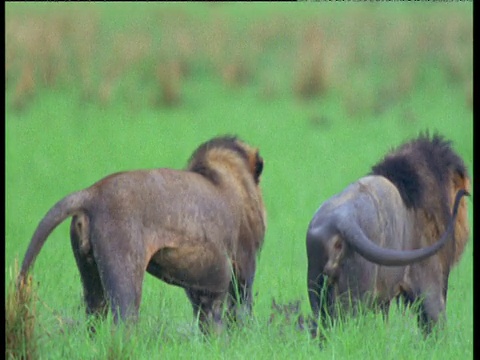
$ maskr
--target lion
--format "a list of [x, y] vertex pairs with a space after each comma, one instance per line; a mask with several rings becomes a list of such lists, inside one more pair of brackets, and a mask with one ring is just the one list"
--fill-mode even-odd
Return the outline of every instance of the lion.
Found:
[[[434, 325], [445, 316], [449, 271], [459, 260], [465, 248], [469, 235], [466, 200], [463, 196], [468, 194], [470, 182], [465, 164], [452, 148], [451, 143], [438, 134], [431, 136], [427, 132], [393, 150], [374, 166], [370, 174], [349, 185], [346, 189], [324, 202], [314, 215], [308, 227], [306, 239], [308, 262], [308, 291], [311, 308], [315, 319], [319, 318], [323, 325], [328, 326], [327, 319], [339, 316], [339, 309], [355, 310], [360, 302], [381, 310], [386, 318], [391, 300], [403, 298], [406, 305], [419, 301], [418, 323], [426, 337], [430, 333]], [[313, 336], [317, 335], [316, 321], [311, 332]]]
[[81, 277], [87, 314], [104, 318], [110, 307], [115, 323], [120, 320], [137, 321], [145, 271], [164, 282], [184, 288], [202, 331], [207, 332], [210, 326], [221, 329], [223, 304], [228, 303], [227, 313], [235, 320], [239, 308], [252, 312], [252, 289], [256, 267], [256, 258], [262, 246], [266, 229], [266, 213], [259, 184], [263, 168], [263, 160], [256, 148], [251, 147], [235, 136], [219, 136], [200, 145], [192, 155], [185, 170], [164, 168], [121, 172], [107, 176], [89, 187], [64, 197], [49, 210], [35, 230], [24, 259], [17, 283], [22, 283], [50, 233], [68, 217], [72, 217], [70, 231], [71, 245]]

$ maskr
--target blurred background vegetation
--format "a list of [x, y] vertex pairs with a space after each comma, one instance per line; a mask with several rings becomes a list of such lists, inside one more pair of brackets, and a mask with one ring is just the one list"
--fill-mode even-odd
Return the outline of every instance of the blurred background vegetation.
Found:
[[[75, 92], [81, 104], [93, 103], [99, 106], [109, 106], [116, 101], [127, 101], [132, 108], [185, 107], [195, 99], [187, 98], [185, 88], [190, 80], [219, 79], [227, 88], [252, 87], [258, 97], [266, 102], [279, 97], [290, 96], [307, 101], [332, 96], [339, 99], [348, 116], [375, 116], [404, 101], [421, 82], [432, 76], [444, 76], [453, 91], [462, 93], [466, 106], [472, 107], [472, 73], [473, 65], [472, 4], [417, 4], [413, 5], [397, 3], [386, 6], [379, 4], [323, 4], [313, 12], [311, 4], [231, 4], [227, 3], [157, 4], [12, 4], [6, 4], [6, 76], [7, 106], [19, 111], [28, 106], [39, 93], [46, 89], [58, 89]], [[323, 122], [320, 118], [311, 121]]]

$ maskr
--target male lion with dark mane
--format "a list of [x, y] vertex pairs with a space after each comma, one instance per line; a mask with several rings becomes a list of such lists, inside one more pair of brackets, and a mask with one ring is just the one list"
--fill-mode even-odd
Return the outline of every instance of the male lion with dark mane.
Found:
[[[468, 194], [470, 182], [465, 163], [452, 149], [451, 143], [438, 134], [431, 137], [427, 133], [398, 147], [372, 168], [371, 173], [351, 184], [341, 192], [323, 203], [311, 220], [307, 231], [308, 281], [309, 299], [313, 313], [325, 326], [328, 316], [337, 316], [337, 305], [341, 304], [343, 309], [350, 309], [361, 301], [380, 306], [386, 315], [391, 299], [402, 297], [407, 304], [421, 299], [418, 316], [419, 324], [426, 334], [430, 333], [433, 325], [445, 314], [449, 272], [461, 257], [469, 236], [466, 200], [462, 197]], [[317, 335], [315, 322], [313, 334]]]
[[110, 175], [90, 187], [66, 196], [50, 209], [36, 229], [25, 256], [18, 281], [20, 287], [50, 233], [66, 218], [73, 216], [70, 231], [71, 243], [83, 285], [87, 313], [105, 317], [109, 305], [116, 321], [138, 318], [143, 279], [145, 271], [167, 283], [183, 287], [193, 307], [194, 315], [199, 317], [201, 329], [206, 332], [211, 325], [219, 326], [222, 322], [222, 306], [227, 297], [228, 312], [234, 320], [239, 305], [251, 312], [252, 302], [252, 288], [256, 266], [256, 256], [262, 245], [266, 228], [266, 214], [259, 185], [264, 163], [258, 151], [235, 137], [225, 136], [211, 139], [198, 147], [191, 157], [186, 170], [177, 170], [164, 168], [123, 172]]

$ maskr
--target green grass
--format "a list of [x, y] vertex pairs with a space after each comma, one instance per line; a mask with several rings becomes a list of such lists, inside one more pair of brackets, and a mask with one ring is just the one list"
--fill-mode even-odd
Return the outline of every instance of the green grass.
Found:
[[[15, 82], [8, 83], [6, 117], [5, 282], [11, 281], [8, 274], [16, 258], [22, 259], [37, 224], [51, 206], [66, 194], [88, 186], [110, 173], [130, 169], [164, 167], [183, 168], [190, 155], [201, 142], [220, 134], [236, 134], [250, 144], [258, 146], [265, 162], [261, 183], [268, 216], [268, 228], [255, 279], [255, 318], [245, 327], [220, 336], [204, 339], [193, 324], [192, 311], [183, 290], [162, 283], [147, 275], [144, 284], [139, 325], [133, 329], [114, 329], [110, 320], [100, 324], [97, 336], [89, 338], [83, 308], [81, 283], [70, 246], [68, 220], [50, 235], [35, 264], [34, 279], [38, 283], [37, 328], [39, 353], [49, 359], [149, 358], [234, 359], [265, 358], [281, 359], [302, 358], [349, 359], [358, 358], [401, 358], [434, 359], [470, 358], [473, 352], [473, 277], [472, 240], [468, 245], [460, 264], [451, 272], [447, 306], [448, 326], [439, 339], [422, 340], [413, 315], [403, 316], [393, 308], [388, 325], [371, 314], [340, 324], [331, 331], [329, 343], [322, 350], [304, 333], [282, 324], [268, 325], [272, 298], [282, 302], [301, 299], [302, 312], [309, 313], [306, 285], [305, 233], [309, 221], [322, 202], [365, 174], [390, 149], [426, 130], [438, 131], [453, 141], [453, 145], [473, 175], [473, 121], [471, 108], [466, 105], [464, 84], [451, 81], [442, 67], [428, 56], [422, 57], [417, 80], [412, 90], [381, 112], [372, 111], [379, 92], [376, 84], [389, 83], [375, 67], [349, 66], [348, 73], [366, 81], [352, 86], [364, 107], [354, 114], [348, 112], [345, 101], [350, 76], [340, 83], [338, 75], [333, 76], [336, 85], [323, 96], [310, 101], [297, 99], [290, 87], [292, 68], [267, 65], [282, 61], [292, 64], [283, 54], [281, 39], [278, 47], [272, 39], [270, 53], [255, 58], [260, 69], [246, 86], [229, 87], [213, 72], [211, 63], [201, 72], [206, 57], [200, 53], [192, 60], [194, 74], [182, 80], [182, 104], [173, 108], [150, 106], [149, 97], [154, 85], [151, 79], [141, 83], [141, 70], [149, 69], [148, 58], [121, 79], [117, 94], [108, 106], [82, 102], [80, 87], [66, 81], [52, 88], [38, 86], [30, 105], [19, 111], [9, 106]], [[103, 5], [99, 11], [102, 36], [109, 39], [117, 17], [127, 24], [130, 15], [138, 28], [142, 15], [153, 13], [131, 6], [114, 8]], [[201, 16], [229, 19], [241, 5], [196, 5], [186, 11], [201, 23]], [[238, 18], [231, 26], [234, 30], [274, 18], [267, 4], [258, 4], [259, 13]], [[261, 97], [263, 73], [279, 81], [276, 95], [268, 100]], [[309, 4], [299, 4], [301, 10], [291, 4], [274, 15], [283, 18], [296, 10], [299, 18], [310, 19], [317, 10], [304, 9]], [[329, 6], [328, 10], [339, 19], [348, 11]], [[7, 20], [22, 9], [11, 4], [7, 8]], [[408, 20], [411, 10], [403, 8], [391, 16], [399, 14]], [[45, 5], [32, 4], [22, 7], [41, 11]], [[458, 17], [470, 11], [456, 4]], [[112, 55], [99, 52], [100, 62]], [[375, 14], [380, 18], [389, 16], [377, 10]], [[292, 39], [299, 33], [292, 30]]]

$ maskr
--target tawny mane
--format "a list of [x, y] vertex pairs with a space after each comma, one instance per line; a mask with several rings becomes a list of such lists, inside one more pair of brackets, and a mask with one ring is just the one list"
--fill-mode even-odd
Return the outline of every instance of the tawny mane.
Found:
[[[187, 166], [187, 170], [200, 174], [208, 179], [218, 186], [220, 179], [220, 175], [215, 165], [215, 159], [224, 167], [229, 162], [237, 163], [240, 161], [244, 161], [254, 179], [255, 183], [259, 183], [259, 177], [263, 167], [263, 161], [259, 156], [257, 150], [248, 146], [235, 136], [226, 135], [214, 138], [200, 145], [190, 158]], [[226, 158], [230, 159], [228, 162]]]
[[213, 168], [209, 162], [208, 155], [214, 150], [221, 150], [219, 149], [234, 151], [247, 161], [248, 157], [246, 151], [237, 141], [238, 140], [236, 136], [223, 136], [214, 138], [200, 145], [191, 156], [188, 163], [187, 170], [201, 174], [217, 185], [219, 181], [219, 173]]

